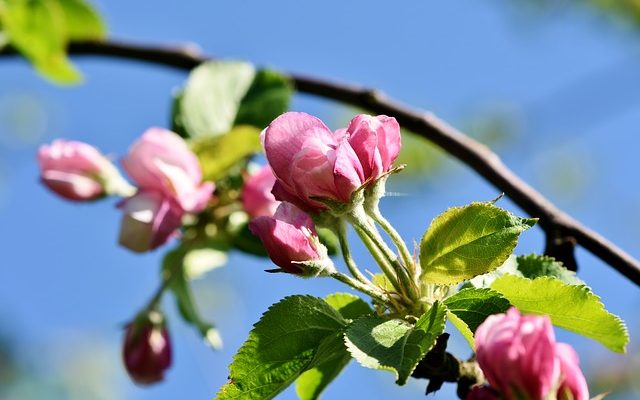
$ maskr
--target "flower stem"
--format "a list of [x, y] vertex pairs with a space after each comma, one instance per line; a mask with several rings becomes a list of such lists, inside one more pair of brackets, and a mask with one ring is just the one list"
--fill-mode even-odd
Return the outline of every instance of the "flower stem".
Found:
[[347, 237], [346, 225], [344, 221], [340, 220], [337, 225], [337, 231], [342, 255], [345, 262], [351, 274], [359, 281], [367, 285], [371, 285], [371, 282], [367, 278], [358, 268], [351, 254]]
[[390, 263], [367, 234], [364, 229], [354, 223], [354, 228], [356, 232], [373, 257], [376, 262], [379, 266], [386, 277], [394, 288], [400, 293], [403, 293], [402, 288], [399, 282], [396, 274]]
[[148, 312], [152, 310], [157, 309], [161, 300], [163, 295], [169, 287], [171, 280], [172, 274], [165, 272], [162, 275], [162, 279], [161, 283], [156, 290], [152, 297], [144, 308], [145, 312]]
[[[392, 284], [412, 300], [417, 301], [419, 297], [417, 288], [405, 266], [400, 263], [397, 256], [386, 244], [373, 224], [368, 221], [368, 216], [362, 212], [363, 215], [356, 215], [351, 218], [351, 222], [357, 231], [361, 231], [369, 240], [377, 250], [381, 251], [395, 273], [386, 270], [382, 267], [387, 263], [379, 263], [385, 274], [389, 279], [389, 275], [393, 276]], [[375, 258], [375, 253], [370, 246], [367, 245], [367, 240], [363, 240]]]
[[370, 214], [371, 217], [389, 236], [398, 250], [409, 273], [415, 273], [415, 264], [412, 256], [406, 245], [406, 243], [400, 235], [387, 219], [382, 215], [377, 207]]
[[330, 274], [331, 277], [359, 291], [368, 295], [372, 298], [383, 304], [388, 305], [392, 303], [388, 297], [385, 294], [381, 292], [374, 286], [365, 284], [342, 273], [336, 271]]

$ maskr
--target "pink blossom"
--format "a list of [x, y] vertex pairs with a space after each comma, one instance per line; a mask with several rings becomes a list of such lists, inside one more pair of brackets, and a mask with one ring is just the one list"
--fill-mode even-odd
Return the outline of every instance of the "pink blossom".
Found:
[[321, 257], [316, 247], [317, 237], [314, 224], [310, 216], [292, 204], [283, 201], [276, 211], [273, 217], [262, 216], [255, 219], [249, 225], [251, 232], [259, 237], [273, 262], [285, 271], [290, 273], [299, 274], [304, 272], [304, 266], [294, 262], [317, 260]]
[[181, 221], [184, 211], [176, 201], [160, 192], [151, 190], [142, 190], [135, 195], [124, 200], [119, 206], [124, 214], [122, 219], [119, 242], [123, 246], [135, 252], [143, 252], [155, 249], [166, 242], [175, 235], [176, 230], [181, 226]]
[[252, 218], [263, 216], [273, 216], [280, 202], [276, 200], [271, 191], [276, 181], [276, 179], [270, 167], [267, 165], [262, 167], [259, 171], [249, 176], [245, 180], [242, 192], [242, 201], [244, 209]]
[[358, 157], [344, 135], [335, 135], [317, 118], [307, 114], [298, 112], [288, 112], [275, 119], [265, 130], [263, 139], [267, 159], [277, 179], [273, 192], [277, 200], [290, 201], [308, 210], [324, 208], [322, 204], [312, 199], [315, 197], [326, 198], [341, 202], [349, 202], [352, 194], [364, 181], [364, 173]]
[[375, 117], [363, 114], [361, 114], [352, 119], [346, 130], [346, 134], [349, 142], [360, 160], [366, 180], [375, 179], [384, 173], [389, 171], [393, 163], [398, 156], [401, 146], [401, 142], [400, 127], [395, 118], [381, 115]]
[[40, 166], [42, 182], [52, 191], [69, 200], [82, 201], [97, 199], [107, 194], [118, 185], [129, 186], [124, 181], [113, 164], [94, 147], [85, 143], [76, 141], [56, 140], [49, 145], [42, 145], [38, 152], [37, 158]]
[[163, 380], [165, 371], [170, 367], [172, 360], [172, 354], [171, 345], [168, 332], [166, 328], [163, 324], [157, 325], [150, 321], [146, 322], [140, 323], [135, 322], [128, 326], [126, 330], [122, 354], [125, 367], [129, 375], [136, 383], [146, 385], [158, 382]]
[[197, 157], [189, 149], [186, 142], [179, 136], [171, 131], [160, 128], [149, 128], [141, 138], [132, 145], [127, 155], [122, 161], [123, 167], [142, 190], [155, 190], [167, 197], [173, 198], [182, 208], [186, 212], [199, 212], [203, 210], [212, 193], [214, 187], [213, 183], [208, 182], [202, 183], [202, 172]]
[[568, 344], [556, 343], [552, 326], [548, 316], [521, 315], [517, 309], [511, 308], [504, 314], [491, 315], [478, 328], [475, 335], [477, 361], [491, 387], [499, 391], [506, 400], [525, 398], [529, 400], [542, 400], [548, 398], [550, 393], [557, 391], [558, 400], [589, 400], [587, 383], [580, 369], [577, 354]]
[[558, 400], [589, 400], [589, 395], [588, 388], [586, 380], [579, 366], [579, 361], [578, 356], [575, 351], [570, 345], [563, 343], [557, 343], [555, 350], [556, 356], [560, 363], [561, 381], [557, 396]]
[[491, 315], [478, 328], [475, 334], [477, 361], [490, 385], [497, 390], [508, 400], [524, 397], [530, 400], [543, 400], [556, 385], [559, 375], [559, 365], [555, 355], [555, 336], [549, 318], [545, 316], [529, 316], [521, 315], [517, 309], [511, 308], [504, 314]]

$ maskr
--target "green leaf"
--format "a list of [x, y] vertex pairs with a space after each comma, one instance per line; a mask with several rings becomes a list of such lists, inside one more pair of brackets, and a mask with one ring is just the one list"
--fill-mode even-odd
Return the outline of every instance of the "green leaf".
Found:
[[446, 316], [446, 307], [441, 303], [437, 302], [416, 322], [415, 326], [401, 319], [388, 319], [378, 316], [366, 316], [354, 321], [348, 328], [345, 335], [345, 341], [350, 354], [362, 365], [368, 368], [388, 370], [394, 373], [397, 377], [396, 384], [404, 385], [419, 362], [434, 345], [438, 336], [444, 331]]
[[489, 289], [466, 288], [447, 298], [444, 302], [448, 311], [448, 319], [462, 334], [472, 348], [475, 348], [474, 339], [474, 334], [478, 326], [490, 315], [504, 312], [509, 308], [510, 304], [499, 292]]
[[629, 339], [626, 327], [620, 318], [608, 312], [597, 296], [586, 286], [569, 285], [553, 277], [540, 277], [533, 280], [508, 275], [504, 275], [493, 283], [492, 288], [498, 291], [522, 312], [546, 315], [550, 317], [553, 324], [597, 341], [615, 352], [625, 352]]
[[348, 352], [344, 351], [345, 354], [341, 357], [337, 357], [322, 364], [312, 369], [305, 371], [296, 381], [296, 392], [300, 400], [317, 400], [322, 392], [338, 375], [348, 364], [352, 358]]
[[62, 7], [65, 17], [66, 33], [68, 40], [100, 40], [106, 38], [107, 32], [106, 26], [97, 12], [90, 4], [83, 0], [57, 0]]
[[518, 269], [517, 258], [511, 254], [503, 264], [496, 269], [488, 273], [481, 275], [475, 277], [462, 285], [461, 288], [475, 287], [478, 288], [489, 288], [494, 281], [501, 276], [508, 274], [519, 276], [523, 276], [521, 272]]
[[555, 277], [568, 284], [578, 285], [582, 285], [585, 283], [576, 277], [575, 272], [571, 271], [564, 267], [562, 263], [551, 257], [540, 255], [530, 254], [530, 255], [517, 256], [517, 269], [521, 272], [524, 277], [531, 279], [543, 276], [550, 276]]
[[[316, 358], [325, 358], [324, 362], [312, 369], [306, 370], [296, 381], [296, 391], [300, 400], [317, 400], [322, 392], [337, 376], [351, 360], [351, 356], [344, 345], [343, 334], [341, 330], [334, 340], [323, 342], [324, 346], [319, 349]], [[352, 320], [370, 314], [372, 311], [368, 304], [357, 296], [346, 293], [335, 293], [326, 297], [325, 301], [335, 309], [347, 320]], [[322, 355], [328, 352], [332, 357]]]
[[296, 392], [300, 400], [316, 400], [324, 390], [339, 374], [351, 360], [351, 356], [345, 347], [343, 337], [343, 331], [339, 331], [322, 342], [312, 364], [317, 365], [313, 368], [307, 370], [299, 376], [295, 383]]
[[353, 320], [372, 313], [371, 307], [363, 300], [359, 297], [348, 293], [333, 293], [324, 299], [327, 303], [340, 313], [345, 320]]
[[186, 251], [183, 258], [183, 266], [186, 279], [189, 281], [200, 277], [214, 269], [224, 266], [228, 259], [227, 253], [224, 249], [209, 245], [201, 245], [197, 246], [189, 247]]
[[422, 279], [426, 283], [447, 284], [456, 284], [479, 275], [492, 271], [502, 265], [512, 252], [521, 233], [534, 225], [537, 220], [520, 218], [488, 202], [483, 203], [473, 203], [464, 207], [452, 208], [434, 219], [421, 241], [420, 252], [420, 259], [423, 270]]
[[223, 177], [227, 174], [228, 170], [251, 155], [261, 150], [260, 135], [260, 130], [254, 127], [245, 125], [234, 127], [232, 130], [221, 136], [215, 137], [202, 138], [195, 140], [191, 143], [191, 148], [198, 158], [203, 172], [203, 180], [215, 181]]
[[193, 138], [209, 138], [218, 136], [230, 131], [234, 124], [241, 102], [254, 80], [256, 73], [254, 68], [250, 63], [234, 61], [209, 61], [193, 69], [183, 90], [175, 96], [174, 113], [174, 131]]
[[340, 353], [335, 351], [342, 346], [340, 335], [347, 322], [335, 309], [321, 299], [310, 296], [291, 296], [270, 307], [250, 333], [248, 338], [236, 355], [230, 366], [230, 382], [222, 387], [216, 398], [221, 400], [234, 399], [271, 399], [287, 387], [304, 372], [334, 360]]
[[244, 97], [241, 101], [235, 121], [234, 125], [251, 125], [263, 129], [277, 117], [288, 110], [291, 97], [293, 93], [293, 87], [288, 78], [278, 72], [272, 70], [264, 69], [258, 71], [249, 89]]
[[491, 289], [483, 289], [470, 288], [462, 290], [445, 300], [444, 303], [449, 311], [456, 315], [466, 323], [473, 333], [481, 323], [489, 316], [493, 314], [503, 313], [508, 309], [510, 305], [509, 301], [502, 296], [501, 293]]
[[475, 351], [475, 344], [474, 333], [470, 329], [466, 322], [461, 319], [455, 314], [447, 310], [447, 319], [462, 335], [469, 345], [471, 349]]
[[0, 15], [1, 22], [11, 44], [32, 63], [38, 72], [48, 79], [61, 84], [77, 83], [81, 80], [81, 76], [68, 59], [66, 55], [67, 36], [64, 11], [59, 2], [48, 0], [5, 0]]
[[222, 346], [222, 340], [218, 331], [213, 324], [203, 320], [198, 310], [189, 285], [189, 281], [184, 266], [184, 261], [185, 253], [183, 249], [178, 248], [167, 253], [163, 261], [163, 275], [164, 279], [169, 279], [169, 286], [175, 297], [178, 309], [183, 319], [197, 329], [206, 343], [215, 349], [220, 349]]

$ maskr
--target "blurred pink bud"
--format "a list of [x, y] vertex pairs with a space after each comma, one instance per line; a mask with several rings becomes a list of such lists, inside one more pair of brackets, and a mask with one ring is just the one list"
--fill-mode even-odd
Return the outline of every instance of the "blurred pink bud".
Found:
[[517, 309], [511, 308], [504, 314], [498, 314], [490, 316], [479, 326], [475, 334], [477, 361], [490, 385], [501, 393], [508, 400], [525, 398], [529, 400], [542, 400], [546, 398], [550, 391], [556, 387], [560, 372], [555, 353], [556, 344], [553, 330], [549, 318], [545, 316], [522, 316]]
[[155, 324], [149, 320], [142, 322], [135, 322], [128, 326], [126, 330], [123, 348], [123, 360], [127, 371], [132, 380], [139, 384], [147, 385], [155, 383], [163, 380], [165, 371], [170, 367], [172, 360], [172, 351], [168, 332], [166, 328], [163, 324]]
[[244, 210], [253, 218], [261, 216], [273, 216], [280, 202], [276, 200], [274, 196], [271, 192], [276, 179], [269, 165], [265, 165], [256, 173], [249, 176], [245, 179], [242, 195], [242, 199]]
[[[278, 200], [290, 200], [308, 210], [325, 208], [322, 204], [312, 199], [314, 197], [322, 197], [341, 202], [349, 202], [355, 189], [362, 185], [364, 178], [363, 169], [356, 154], [344, 135], [334, 135], [321, 120], [305, 113], [297, 112], [287, 112], [274, 120], [266, 129], [263, 137], [266, 156], [277, 179], [274, 194]], [[291, 198], [299, 198], [299, 202]]]
[[574, 349], [569, 345], [565, 343], [557, 343], [555, 348], [556, 356], [559, 361], [561, 374], [560, 381], [560, 386], [557, 395], [557, 400], [589, 400], [589, 395], [588, 388], [586, 380], [579, 366], [579, 359]]
[[154, 249], [163, 244], [176, 234], [176, 230], [181, 226], [181, 221], [184, 211], [173, 199], [157, 191], [143, 190], [121, 202], [119, 206], [124, 213], [121, 225], [119, 244], [135, 252], [143, 252]]
[[358, 157], [362, 165], [364, 176], [366, 180], [378, 178], [382, 174], [389, 171], [393, 163], [398, 156], [401, 146], [401, 142], [400, 127], [395, 118], [381, 115], [375, 117], [367, 115], [361, 114], [352, 119], [346, 131], [348, 140]]
[[262, 216], [255, 219], [249, 224], [250, 231], [260, 238], [272, 261], [286, 272], [300, 274], [305, 272], [303, 265], [294, 262], [317, 260], [321, 257], [316, 247], [319, 243], [313, 222], [310, 216], [302, 211], [291, 203], [283, 202], [279, 206], [273, 217]]
[[474, 386], [469, 393], [466, 398], [466, 400], [500, 400], [500, 396], [496, 391], [491, 388], [487, 386]]
[[214, 186], [211, 182], [202, 183], [202, 172], [197, 158], [180, 136], [168, 130], [160, 128], [149, 128], [141, 138], [132, 145], [127, 155], [122, 161], [123, 167], [142, 190], [154, 190], [174, 199], [186, 212], [199, 212], [203, 210], [213, 191]]
[[94, 147], [83, 142], [59, 140], [55, 140], [51, 145], [42, 145], [39, 149], [37, 157], [40, 166], [42, 182], [52, 191], [69, 200], [82, 201], [97, 199], [107, 194], [109, 187], [120, 183], [126, 184], [113, 164]]

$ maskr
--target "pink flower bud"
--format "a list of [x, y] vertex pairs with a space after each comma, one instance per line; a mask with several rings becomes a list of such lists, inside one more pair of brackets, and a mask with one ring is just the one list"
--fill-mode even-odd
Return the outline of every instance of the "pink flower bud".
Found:
[[506, 400], [518, 399], [523, 397], [530, 400], [543, 400], [556, 385], [560, 373], [559, 366], [555, 353], [556, 344], [553, 330], [549, 318], [545, 316], [522, 316], [517, 309], [511, 308], [504, 314], [491, 315], [478, 328], [475, 334], [477, 361], [485, 376], [492, 387], [500, 392]]
[[570, 345], [563, 343], [557, 343], [555, 350], [556, 356], [560, 363], [560, 370], [561, 374], [560, 381], [560, 386], [557, 395], [557, 400], [589, 400], [589, 395], [588, 388], [586, 380], [579, 366], [579, 361], [578, 356], [575, 351]]
[[42, 182], [52, 191], [69, 200], [78, 201], [85, 201], [99, 198], [107, 194], [107, 187], [114, 183], [119, 183], [124, 181], [113, 164], [94, 147], [86, 143], [74, 141], [56, 140], [51, 144], [41, 146], [38, 152], [37, 158], [40, 166]]
[[362, 165], [364, 176], [366, 180], [378, 178], [382, 174], [389, 171], [393, 163], [398, 156], [401, 146], [401, 142], [400, 127], [395, 118], [382, 115], [374, 117], [372, 116], [361, 114], [352, 119], [346, 131], [349, 143], [357, 155]]
[[288, 112], [275, 119], [265, 130], [263, 139], [267, 159], [277, 179], [274, 194], [278, 200], [292, 201], [306, 209], [320, 209], [325, 207], [311, 198], [322, 197], [341, 202], [349, 202], [353, 191], [364, 183], [364, 175], [359, 159], [344, 135], [335, 135], [317, 118], [307, 114], [298, 112]]
[[184, 213], [180, 205], [170, 198], [159, 192], [150, 190], [144, 190], [121, 202], [119, 206], [124, 213], [121, 225], [119, 244], [135, 252], [143, 252], [154, 249], [163, 244], [176, 234], [176, 230], [181, 226], [181, 220]]
[[466, 400], [500, 400], [500, 397], [495, 390], [487, 386], [474, 386], [469, 393], [466, 398]]
[[286, 272], [297, 274], [304, 273], [304, 266], [294, 262], [317, 260], [321, 258], [316, 246], [319, 245], [314, 224], [310, 216], [302, 211], [291, 203], [282, 202], [276, 211], [273, 217], [262, 216], [255, 219], [249, 225], [251, 232], [260, 238], [272, 261]]
[[163, 380], [165, 371], [170, 367], [172, 360], [172, 353], [168, 330], [161, 324], [155, 324], [149, 320], [142, 322], [135, 322], [128, 326], [126, 330], [123, 348], [123, 360], [127, 371], [132, 380], [139, 384], [147, 385], [155, 383]]
[[123, 167], [142, 190], [154, 190], [174, 199], [186, 212], [199, 212], [203, 210], [213, 191], [214, 186], [211, 182], [201, 183], [202, 173], [197, 157], [191, 152], [186, 143], [181, 137], [170, 131], [159, 128], [149, 128], [138, 141], [133, 144], [127, 155], [122, 161]]
[[245, 180], [242, 192], [242, 201], [244, 209], [252, 218], [263, 216], [273, 216], [280, 202], [276, 200], [274, 196], [271, 192], [276, 179], [270, 167], [267, 164], [256, 173], [247, 177]]

